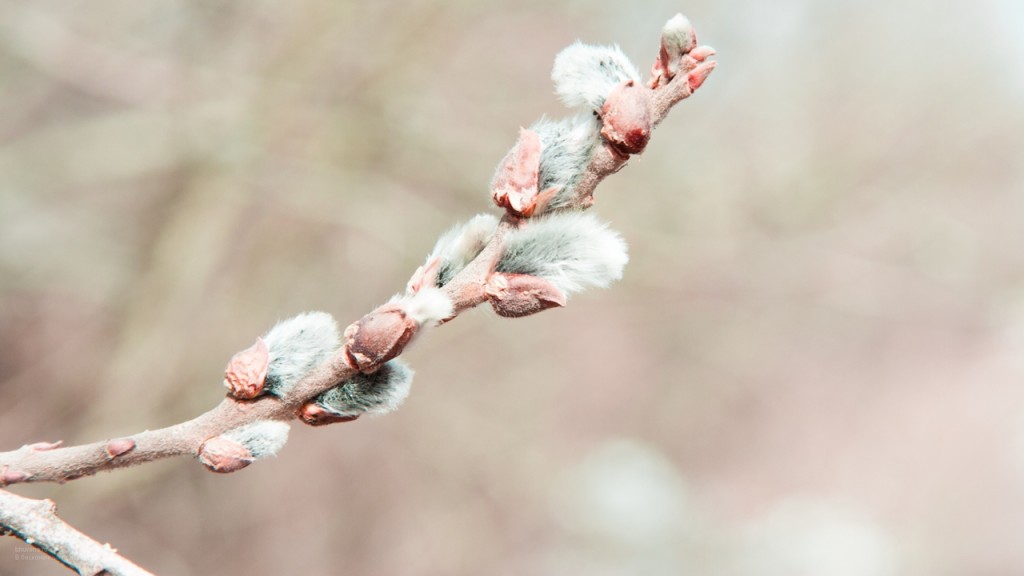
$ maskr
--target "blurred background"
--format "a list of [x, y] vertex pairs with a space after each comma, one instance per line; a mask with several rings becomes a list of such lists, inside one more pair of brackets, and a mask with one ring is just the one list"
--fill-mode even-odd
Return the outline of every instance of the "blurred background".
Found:
[[[491, 207], [486, 184], [522, 125], [566, 114], [553, 95], [548, 72], [555, 54], [570, 42], [617, 43], [646, 71], [654, 59], [662, 23], [681, 10], [695, 23], [701, 41], [718, 49], [719, 70], [660, 126], [646, 153], [598, 188], [596, 210], [629, 240], [632, 255], [623, 280], [608, 290], [581, 294], [564, 309], [510, 322], [481, 308], [430, 334], [405, 355], [418, 373], [411, 398], [395, 415], [320, 429], [296, 427], [281, 456], [225, 478], [181, 459], [56, 486], [23, 486], [15, 493], [56, 499], [65, 520], [159, 574], [562, 575], [1006, 575], [1024, 572], [1024, 5], [1015, 0], [814, 2], [807, 0], [592, 1], [346, 0], [151, 2], [6, 0], [0, 14], [0, 450], [38, 441], [87, 442], [186, 421], [218, 403], [226, 360], [279, 320], [308, 309], [328, 310], [346, 325], [399, 291], [443, 230]], [[0, 574], [66, 574], [55, 561], [18, 557], [23, 542], [0, 538]]]

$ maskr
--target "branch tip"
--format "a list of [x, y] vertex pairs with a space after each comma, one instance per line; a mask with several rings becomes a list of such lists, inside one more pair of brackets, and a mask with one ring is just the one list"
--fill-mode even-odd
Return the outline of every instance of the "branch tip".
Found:
[[702, 86], [704, 82], [717, 66], [717, 61], [708, 61], [700, 64], [692, 71], [688, 75], [688, 84], [691, 91], [695, 91]]

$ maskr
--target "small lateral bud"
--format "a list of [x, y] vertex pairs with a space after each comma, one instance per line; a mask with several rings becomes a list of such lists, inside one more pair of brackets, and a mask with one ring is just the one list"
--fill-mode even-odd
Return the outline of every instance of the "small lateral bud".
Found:
[[320, 426], [338, 423], [350, 422], [356, 420], [360, 414], [348, 415], [338, 415], [328, 410], [316, 403], [311, 402], [304, 405], [300, 408], [297, 415], [306, 424], [312, 426]]
[[108, 441], [105, 447], [105, 451], [109, 459], [114, 459], [131, 451], [136, 447], [136, 442], [129, 438], [120, 438]]
[[0, 486], [6, 486], [27, 481], [30, 477], [29, 473], [19, 470], [10, 470], [6, 464], [0, 471]]
[[485, 292], [492, 307], [498, 315], [511, 318], [527, 316], [555, 307], [563, 307], [566, 303], [566, 295], [553, 284], [542, 278], [523, 274], [495, 273], [490, 276], [485, 287]]
[[619, 85], [609, 94], [600, 112], [602, 123], [601, 134], [615, 151], [621, 155], [626, 156], [643, 152], [650, 138], [652, 128], [650, 114], [650, 90], [630, 80]]
[[55, 449], [63, 445], [63, 440], [59, 440], [55, 442], [39, 442], [27, 445], [28, 448], [32, 451], [47, 451]]
[[348, 327], [345, 331], [347, 358], [353, 367], [364, 373], [372, 372], [382, 364], [399, 355], [418, 329], [418, 324], [408, 316], [399, 304], [387, 304], [368, 314]]
[[207, 440], [201, 447], [198, 455], [201, 462], [212, 471], [222, 473], [232, 472], [242, 469], [258, 459], [276, 455], [288, 440], [289, 425], [283, 422], [266, 420], [239, 427], [219, 436]]
[[269, 352], [266, 344], [262, 338], [257, 338], [256, 342], [248, 348], [235, 354], [229, 362], [225, 370], [224, 385], [228, 388], [231, 395], [241, 399], [250, 399], [262, 394], [269, 366]]
[[717, 62], [709, 61], [700, 64], [688, 74], [687, 79], [690, 90], [695, 91], [701, 86], [717, 65]]
[[557, 190], [552, 188], [541, 192], [538, 187], [538, 176], [541, 162], [542, 144], [537, 132], [521, 127], [519, 139], [498, 167], [491, 185], [492, 196], [495, 203], [517, 217], [531, 217], [539, 208], [541, 212]]
[[222, 435], [207, 440], [200, 448], [198, 456], [201, 463], [212, 472], [221, 473], [230, 473], [243, 469], [254, 461], [252, 454], [242, 444], [237, 441]]
[[710, 46], [698, 46], [689, 52], [688, 54], [694, 62], [702, 62], [708, 58], [715, 55], [716, 51]]
[[424, 287], [436, 287], [437, 285], [439, 271], [442, 263], [440, 258], [432, 255], [425, 264], [417, 268], [413, 275], [407, 283], [406, 293], [410, 295], [414, 295], [420, 292]]

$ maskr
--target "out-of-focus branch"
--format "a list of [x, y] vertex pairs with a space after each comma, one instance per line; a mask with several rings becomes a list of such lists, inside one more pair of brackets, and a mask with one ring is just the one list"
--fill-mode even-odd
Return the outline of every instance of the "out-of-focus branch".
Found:
[[18, 496], [0, 489], [0, 533], [14, 536], [33, 546], [82, 575], [109, 574], [115, 576], [143, 576], [151, 574], [118, 554], [109, 544], [100, 544], [61, 520], [56, 513], [56, 506], [51, 500], [36, 500]]

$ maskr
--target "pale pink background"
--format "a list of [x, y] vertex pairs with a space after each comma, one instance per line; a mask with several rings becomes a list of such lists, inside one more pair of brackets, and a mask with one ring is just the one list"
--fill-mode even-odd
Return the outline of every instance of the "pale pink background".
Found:
[[[55, 498], [65, 519], [159, 574], [562, 575], [996, 576], [1024, 573], [1024, 9], [1013, 0], [960, 3], [917, 0], [843, 2], [718, 0], [628, 2], [296, 1], [145, 2], [18, 0], [0, 3], [0, 450], [42, 440], [91, 441], [186, 420], [218, 402], [226, 360], [279, 319], [310, 309], [324, 309], [349, 323], [399, 290], [443, 229], [489, 207], [486, 185], [521, 125], [565, 113], [552, 95], [549, 68], [556, 51], [576, 39], [619, 44], [647, 70], [664, 20], [684, 10], [719, 53], [720, 67], [697, 96], [678, 107], [656, 133], [647, 152], [598, 189], [596, 210], [630, 242], [632, 261], [614, 288], [573, 297], [568, 308], [510, 322], [480, 309], [436, 331], [406, 355], [418, 373], [411, 399], [393, 416], [323, 429], [296, 428], [280, 457], [224, 478], [182, 459], [57, 486], [22, 486], [16, 493]], [[0, 574], [66, 574], [51, 560], [18, 560], [13, 537], [0, 539]]]

